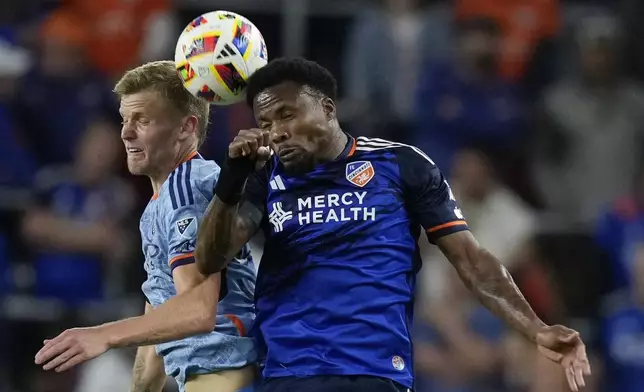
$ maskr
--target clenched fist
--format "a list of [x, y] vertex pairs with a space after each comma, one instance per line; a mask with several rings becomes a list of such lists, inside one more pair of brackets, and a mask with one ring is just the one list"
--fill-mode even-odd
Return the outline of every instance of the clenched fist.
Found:
[[253, 128], [255, 129], [241, 130], [229, 146], [228, 154], [231, 159], [246, 157], [251, 160], [256, 162], [255, 169], [258, 170], [262, 168], [271, 155], [270, 140], [270, 133], [264, 130]]

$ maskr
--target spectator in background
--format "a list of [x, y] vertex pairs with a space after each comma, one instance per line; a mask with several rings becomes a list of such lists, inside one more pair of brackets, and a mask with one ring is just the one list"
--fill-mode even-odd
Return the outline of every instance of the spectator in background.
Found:
[[349, 121], [356, 134], [367, 134], [401, 140], [410, 122], [413, 111], [415, 86], [424, 63], [428, 56], [435, 58], [445, 54], [448, 46], [449, 14], [447, 6], [440, 5], [427, 11], [423, 6], [426, 1], [418, 0], [380, 0], [380, 7], [369, 9], [359, 15], [355, 22], [348, 40], [345, 64], [345, 82]]
[[630, 288], [634, 285], [632, 272], [638, 256], [644, 247], [644, 166], [640, 166], [632, 188], [632, 192], [625, 196], [616, 200], [610, 210], [606, 212], [599, 218], [595, 233], [595, 239], [597, 243], [609, 256], [613, 274], [613, 281], [611, 285], [613, 290], [621, 290]]
[[228, 146], [241, 129], [249, 129], [257, 126], [256, 122], [251, 109], [244, 103], [241, 103], [232, 105], [211, 107], [210, 116], [208, 125], [209, 129], [207, 136], [203, 144], [200, 148], [200, 154], [209, 159], [214, 160], [221, 165], [228, 153]]
[[[0, 31], [0, 187], [13, 187], [18, 186], [23, 187], [30, 184], [35, 170], [35, 160], [19, 136], [11, 108], [11, 97], [16, 93], [16, 81], [29, 67], [29, 57], [25, 50], [16, 45], [11, 36]], [[0, 189], [0, 206], [7, 204], [3, 201], [8, 199], [2, 189]]]
[[532, 209], [528, 206], [513, 192], [498, 181], [488, 159], [483, 153], [473, 150], [463, 150], [456, 155], [452, 171], [451, 184], [455, 195], [467, 219], [468, 225], [480, 243], [498, 258], [505, 267], [512, 271], [517, 267], [519, 249], [535, 235], [536, 223], [536, 217]]
[[463, 20], [482, 17], [491, 18], [500, 26], [500, 33], [501, 45], [499, 63], [500, 74], [504, 77], [519, 83], [523, 80], [533, 61], [545, 42], [554, 38], [558, 30], [559, 24], [559, 0], [524, 0], [518, 1], [496, 0], [455, 0], [455, 11], [457, 20]]
[[175, 16], [171, 8], [171, 0], [62, 0], [63, 7], [70, 12], [74, 13], [83, 24], [84, 33], [87, 37], [85, 48], [93, 65], [104, 74], [111, 78], [118, 78], [128, 69], [150, 61], [164, 59], [172, 56], [174, 52], [174, 46], [180, 30]]
[[635, 170], [642, 155], [641, 147], [644, 128], [644, 92], [640, 87], [624, 77], [618, 68], [618, 58], [621, 41], [616, 20], [608, 16], [597, 16], [584, 19], [578, 28], [577, 37], [581, 67], [580, 73], [563, 79], [547, 91], [543, 99], [542, 120], [538, 132], [536, 175], [547, 206], [562, 227], [588, 230], [594, 224], [602, 207], [629, 191]]
[[640, 81], [644, 81], [644, 25], [641, 18], [644, 13], [644, 3], [640, 0], [624, 0], [616, 3], [618, 3], [620, 7], [621, 20], [626, 36], [625, 62], [631, 75]]
[[418, 329], [415, 337], [414, 356], [418, 392], [502, 392], [501, 371], [502, 348], [500, 343], [504, 334], [504, 328], [500, 319], [476, 302], [459, 279], [455, 271], [451, 270], [447, 276], [447, 292], [444, 297], [431, 303], [421, 303], [421, 310], [416, 325]]
[[499, 32], [496, 24], [491, 19], [468, 19], [457, 23], [455, 30], [455, 51], [453, 60], [449, 63], [431, 63], [421, 74], [416, 105], [415, 120], [415, 130], [409, 141], [428, 153], [449, 178], [449, 171], [456, 152], [464, 148], [475, 147], [490, 153], [503, 151], [503, 156], [507, 157], [510, 150], [515, 149], [522, 135], [522, 113], [521, 100], [514, 86], [499, 78], [497, 66], [499, 45]]
[[107, 118], [116, 120], [118, 116], [116, 102], [112, 95], [110, 85], [87, 65], [85, 49], [87, 34], [83, 26], [72, 14], [62, 11], [56, 11], [45, 20], [40, 31], [39, 49], [36, 66], [21, 79], [15, 98], [13, 110], [16, 117], [16, 121], [27, 138], [40, 165], [68, 163], [72, 161], [78, 140], [89, 124], [98, 119]]
[[81, 139], [73, 167], [44, 167], [37, 177], [36, 188], [40, 195], [40, 204], [33, 206], [24, 218], [23, 227], [24, 238], [36, 249], [34, 268], [36, 278], [35, 291], [38, 296], [58, 298], [74, 305], [91, 300], [101, 300], [104, 296], [106, 271], [111, 267], [120, 270], [124, 269], [120, 263], [127, 257], [131, 238], [124, 225], [132, 212], [133, 195], [129, 187], [114, 175], [116, 164], [120, 162], [119, 154], [122, 150], [118, 131], [106, 123], [94, 123]]
[[603, 337], [606, 362], [606, 390], [624, 392], [641, 392], [644, 388], [644, 246], [641, 242], [637, 248], [633, 250], [629, 273], [632, 277], [633, 284], [618, 294], [607, 303], [606, 315], [604, 320]]
[[[518, 256], [528, 244], [536, 230], [536, 218], [532, 209], [525, 204], [520, 198], [498, 180], [489, 160], [482, 152], [475, 150], [462, 150], [455, 155], [449, 182], [472, 232], [483, 246], [498, 257], [499, 261], [512, 272], [517, 271], [525, 259]], [[425, 282], [425, 294], [432, 298], [441, 297], [444, 292], [444, 283], [451, 267], [435, 248], [427, 246], [423, 242], [421, 249], [424, 260], [436, 260], [440, 262], [426, 263], [420, 273]]]

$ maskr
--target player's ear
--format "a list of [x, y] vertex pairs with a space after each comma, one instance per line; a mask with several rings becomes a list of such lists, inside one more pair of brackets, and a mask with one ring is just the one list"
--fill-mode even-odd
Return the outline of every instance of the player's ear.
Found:
[[198, 126], [198, 118], [194, 115], [190, 115], [183, 118], [182, 127], [179, 137], [182, 140], [197, 134]]
[[335, 103], [331, 98], [327, 97], [325, 97], [322, 102], [323, 108], [327, 117], [328, 121], [334, 120], [336, 117], [336, 107]]

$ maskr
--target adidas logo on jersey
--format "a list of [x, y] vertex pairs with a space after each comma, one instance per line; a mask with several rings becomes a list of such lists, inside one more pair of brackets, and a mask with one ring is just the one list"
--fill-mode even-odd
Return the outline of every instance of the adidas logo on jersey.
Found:
[[272, 190], [284, 190], [286, 189], [284, 183], [282, 179], [279, 175], [276, 175], [269, 183]]

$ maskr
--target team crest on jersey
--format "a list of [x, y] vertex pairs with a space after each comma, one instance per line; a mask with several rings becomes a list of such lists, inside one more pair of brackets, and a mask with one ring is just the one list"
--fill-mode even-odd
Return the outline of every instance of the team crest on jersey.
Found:
[[354, 161], [356, 162], [347, 163], [346, 168], [346, 179], [350, 182], [359, 187], [363, 187], [370, 182], [375, 175], [375, 169], [370, 161]]
[[403, 359], [399, 356], [398, 357], [397, 355], [392, 358], [392, 366], [397, 370], [401, 371], [405, 368], [405, 364]]
[[188, 230], [191, 226], [195, 218], [191, 217], [189, 218], [185, 218], [180, 220], [176, 222], [176, 225], [177, 229], [181, 235], [184, 235]]

